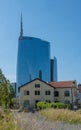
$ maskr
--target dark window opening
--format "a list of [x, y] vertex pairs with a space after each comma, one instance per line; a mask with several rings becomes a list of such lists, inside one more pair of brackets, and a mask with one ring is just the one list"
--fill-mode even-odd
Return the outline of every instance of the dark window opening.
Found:
[[40, 91], [35, 91], [35, 95], [40, 95]]
[[29, 95], [30, 94], [29, 91], [25, 90], [24, 91], [24, 95]]
[[39, 101], [40, 100], [36, 100], [35, 102], [35, 106], [37, 109], [37, 104]]
[[45, 91], [45, 95], [50, 95], [51, 93], [49, 90], [47, 91]]
[[24, 107], [27, 107], [25, 108], [29, 107], [30, 103], [29, 100], [24, 100]]
[[35, 88], [40, 88], [40, 84], [35, 84]]
[[55, 91], [54, 94], [55, 97], [58, 97], [59, 96], [59, 92], [57, 91]]
[[70, 96], [70, 95], [69, 91], [65, 91], [64, 94], [66, 97]]
[[26, 95], [29, 95], [29, 91], [26, 91]]

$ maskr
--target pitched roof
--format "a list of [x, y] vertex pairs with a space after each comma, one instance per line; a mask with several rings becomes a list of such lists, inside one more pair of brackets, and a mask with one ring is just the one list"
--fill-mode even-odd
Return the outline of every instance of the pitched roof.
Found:
[[21, 87], [25, 87], [24, 86], [29, 84], [37, 80], [38, 80], [48, 85], [53, 88], [55, 87], [53, 86], [50, 84], [49, 84], [46, 82], [38, 78], [32, 80], [31, 81], [24, 84], [18, 88], [19, 91]]
[[77, 86], [76, 85], [76, 81], [75, 80], [73, 81], [65, 81], [53, 82], [52, 82], [47, 83], [51, 85], [55, 88], [69, 88]]

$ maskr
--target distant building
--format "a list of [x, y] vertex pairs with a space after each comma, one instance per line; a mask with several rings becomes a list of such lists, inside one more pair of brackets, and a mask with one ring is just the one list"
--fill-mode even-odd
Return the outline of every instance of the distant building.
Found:
[[58, 74], [57, 70], [58, 72], [57, 67], [57, 59], [54, 55], [54, 73], [53, 71], [54, 75], [54, 80], [52, 81], [58, 81]]
[[52, 58], [50, 61], [50, 81], [54, 81], [54, 72], [53, 74], [54, 70], [54, 60]]
[[57, 60], [55, 56], [53, 60], [52, 58], [50, 61], [50, 81], [57, 81]]
[[[18, 48], [17, 65], [17, 92], [18, 94], [18, 87], [19, 87], [28, 82], [31, 81], [36, 78], [40, 78], [40, 79], [45, 81], [48, 82], [50, 81], [50, 74], [51, 76], [52, 81], [57, 81], [57, 61], [55, 57], [54, 60], [53, 67], [51, 63], [50, 65], [50, 43], [46, 41], [42, 40], [38, 38], [26, 36], [23, 36], [23, 30], [22, 15], [21, 17], [21, 23], [20, 34], [18, 42]], [[51, 68], [51, 73], [50, 71]]]

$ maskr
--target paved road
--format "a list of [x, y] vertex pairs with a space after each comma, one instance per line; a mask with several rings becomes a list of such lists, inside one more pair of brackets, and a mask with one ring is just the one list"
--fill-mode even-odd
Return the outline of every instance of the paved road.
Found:
[[33, 113], [29, 112], [30, 113], [22, 112], [18, 112], [14, 110], [13, 112], [14, 116], [14, 120], [20, 125], [21, 130], [81, 130], [81, 125], [80, 124], [78, 125], [73, 125], [67, 124], [60, 122], [54, 122], [48, 121], [46, 117], [41, 116], [38, 112]]

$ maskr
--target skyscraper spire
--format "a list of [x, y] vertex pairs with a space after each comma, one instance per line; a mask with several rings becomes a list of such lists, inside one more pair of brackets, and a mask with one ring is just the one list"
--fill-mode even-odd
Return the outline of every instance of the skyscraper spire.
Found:
[[20, 38], [22, 38], [23, 34], [23, 27], [22, 18], [22, 14], [21, 12], [21, 16], [20, 27]]

